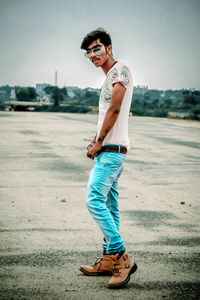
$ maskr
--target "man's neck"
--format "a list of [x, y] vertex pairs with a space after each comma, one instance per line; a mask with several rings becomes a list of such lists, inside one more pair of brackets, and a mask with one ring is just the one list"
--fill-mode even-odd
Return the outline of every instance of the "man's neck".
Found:
[[107, 61], [106, 61], [104, 65], [101, 66], [102, 69], [105, 74], [106, 76], [108, 72], [112, 67], [115, 62], [114, 58], [113, 57], [109, 57]]

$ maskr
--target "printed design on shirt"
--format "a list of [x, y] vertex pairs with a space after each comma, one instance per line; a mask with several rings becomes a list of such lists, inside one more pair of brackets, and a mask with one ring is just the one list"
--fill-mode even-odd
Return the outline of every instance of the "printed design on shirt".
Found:
[[124, 67], [123, 65], [120, 71], [120, 75], [115, 67], [114, 71], [113, 69], [112, 81], [113, 83], [117, 82], [121, 82], [124, 86], [126, 88], [128, 87], [129, 83], [129, 72], [128, 67], [124, 65]]
[[107, 76], [103, 85], [100, 96], [100, 102], [104, 103], [108, 103], [111, 101], [112, 93], [112, 83], [119, 82], [121, 82], [124, 86], [126, 89], [128, 86], [130, 81], [129, 76], [129, 70], [127, 66], [123, 65], [119, 71], [117, 67], [114, 67], [110, 74]]
[[112, 72], [112, 83], [114, 83], [118, 81], [119, 81], [119, 73], [116, 67], [115, 67]]
[[102, 88], [102, 90], [100, 96], [100, 101], [104, 101], [102, 102], [107, 103], [111, 101], [112, 93], [112, 88], [111, 90], [109, 86], [110, 80], [110, 76], [107, 76]]
[[123, 66], [121, 70], [120, 75], [121, 80], [120, 80], [123, 84], [125, 88], [127, 88], [129, 84], [129, 71], [127, 67], [128, 66]]

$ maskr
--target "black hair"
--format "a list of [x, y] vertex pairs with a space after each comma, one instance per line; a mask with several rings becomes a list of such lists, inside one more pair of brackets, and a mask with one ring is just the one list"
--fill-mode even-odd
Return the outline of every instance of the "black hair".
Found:
[[112, 45], [111, 38], [108, 32], [107, 32], [102, 28], [97, 28], [97, 29], [88, 33], [84, 38], [81, 45], [81, 49], [87, 50], [88, 46], [94, 41], [98, 39], [100, 40], [100, 42], [106, 46]]

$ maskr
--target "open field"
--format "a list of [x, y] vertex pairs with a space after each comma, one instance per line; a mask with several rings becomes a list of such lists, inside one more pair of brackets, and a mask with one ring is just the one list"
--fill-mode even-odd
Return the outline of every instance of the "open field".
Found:
[[200, 281], [199, 277], [200, 263], [200, 216], [200, 122], [154, 118], [130, 117], [129, 124], [132, 149], [127, 156], [123, 172], [119, 182], [120, 200], [121, 234], [126, 243], [126, 248], [138, 265], [138, 270], [125, 288], [117, 290], [108, 290], [106, 285], [110, 277], [87, 277], [80, 273], [79, 268], [81, 264], [92, 264], [101, 251], [102, 236], [99, 229], [90, 216], [85, 206], [86, 188], [89, 174], [94, 162], [86, 158], [84, 150], [95, 134], [97, 116], [80, 114], [16, 112], [0, 112], [0, 231], [0, 299], [66, 300], [120, 299], [147, 300], [174, 299], [187, 300], [200, 298]]

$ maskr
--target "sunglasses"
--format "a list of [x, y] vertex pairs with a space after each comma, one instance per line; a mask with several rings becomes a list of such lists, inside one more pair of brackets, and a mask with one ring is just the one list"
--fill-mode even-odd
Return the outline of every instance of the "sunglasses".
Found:
[[101, 55], [102, 51], [102, 50], [101, 46], [96, 46], [91, 49], [88, 49], [84, 54], [86, 58], [90, 59], [92, 54], [92, 52], [96, 55]]

